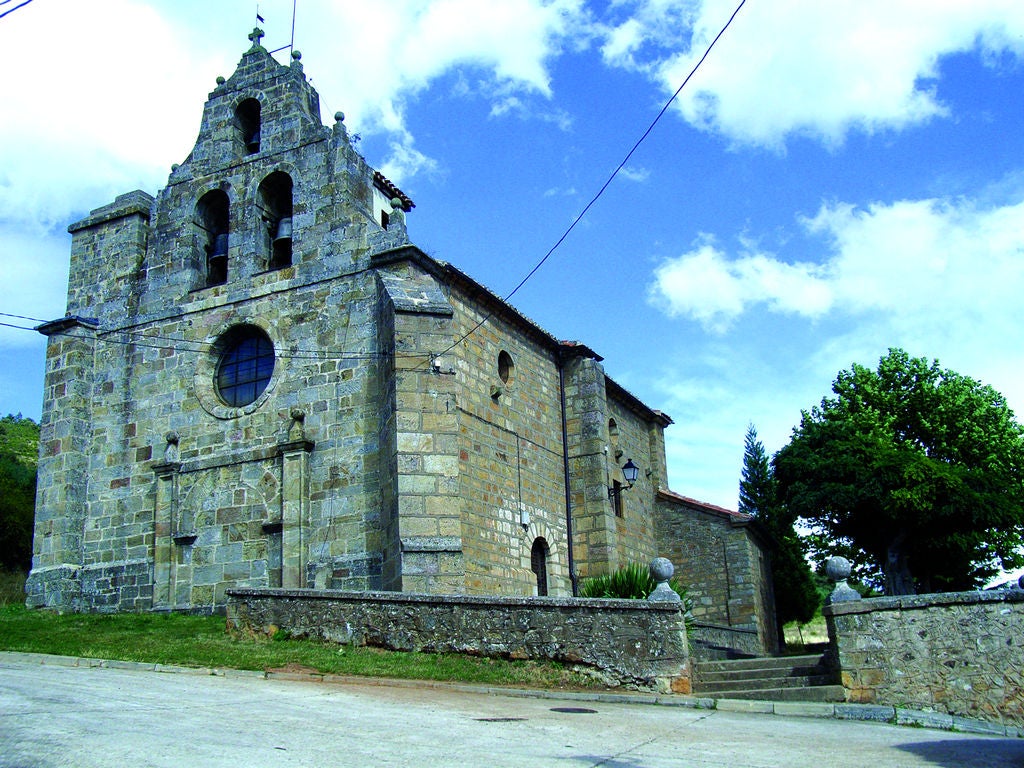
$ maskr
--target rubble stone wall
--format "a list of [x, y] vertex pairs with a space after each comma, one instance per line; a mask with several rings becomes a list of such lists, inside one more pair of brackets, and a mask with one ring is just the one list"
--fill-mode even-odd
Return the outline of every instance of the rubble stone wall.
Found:
[[908, 707], [1018, 726], [1024, 725], [1024, 590], [1000, 590], [988, 592], [954, 593], [883, 598], [837, 603], [824, 609], [843, 684], [850, 702]]
[[492, 597], [300, 590], [229, 589], [228, 627], [235, 631], [266, 634], [285, 629], [290, 635], [346, 644], [367, 645], [397, 650], [459, 653], [516, 659], [546, 659], [589, 666], [601, 671], [610, 682], [635, 687], [689, 693], [690, 685], [686, 632], [683, 611], [676, 605], [630, 600]]

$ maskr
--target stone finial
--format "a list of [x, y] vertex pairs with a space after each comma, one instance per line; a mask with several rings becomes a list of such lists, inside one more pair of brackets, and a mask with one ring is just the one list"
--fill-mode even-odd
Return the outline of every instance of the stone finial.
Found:
[[826, 574], [835, 584], [833, 591], [826, 600], [826, 604], [861, 600], [861, 596], [846, 583], [853, 567], [848, 559], [838, 556], [833, 556], [826, 561], [825, 568]]
[[1024, 574], [1023, 574], [1019, 577], [1018, 582], [1018, 587], [1022, 590], [1024, 590]]
[[178, 461], [179, 457], [179, 436], [177, 432], [172, 430], [166, 433], [165, 438], [166, 443], [164, 453], [164, 461], [167, 463], [173, 463]]
[[659, 556], [650, 562], [650, 573], [656, 584], [655, 589], [647, 599], [652, 602], [675, 603], [682, 603], [681, 597], [668, 584], [674, 573], [674, 567], [670, 560]]
[[290, 413], [291, 423], [288, 433], [288, 438], [290, 442], [295, 442], [305, 440], [304, 422], [306, 413], [301, 409], [297, 408], [292, 408]]
[[225, 84], [226, 80], [223, 76], [217, 76], [216, 81], [216, 85], [220, 86]]
[[294, 50], [291, 53], [291, 67], [292, 69], [301, 73], [303, 71], [303, 67], [301, 61], [302, 55], [300, 51]]
[[345, 115], [343, 111], [339, 111], [334, 114], [335, 121], [339, 123], [343, 123], [345, 119]]

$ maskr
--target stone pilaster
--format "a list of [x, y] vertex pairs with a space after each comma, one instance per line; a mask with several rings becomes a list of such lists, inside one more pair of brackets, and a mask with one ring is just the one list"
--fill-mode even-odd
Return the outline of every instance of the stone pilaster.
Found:
[[572, 491], [575, 565], [579, 576], [584, 578], [614, 570], [618, 564], [616, 523], [614, 511], [608, 495], [608, 433], [607, 416], [608, 410], [604, 371], [599, 361], [589, 357], [578, 357], [566, 362], [565, 370], [568, 450]]
[[32, 571], [26, 584], [27, 604], [31, 607], [47, 607], [62, 610], [74, 610], [80, 608], [81, 594], [80, 569], [83, 562], [83, 528], [87, 514], [87, 501], [92, 433], [91, 406], [96, 324], [94, 320], [69, 316], [40, 326], [36, 329], [48, 337], [43, 415], [40, 432], [40, 458], [37, 487]]
[[278, 445], [282, 463], [281, 491], [282, 521], [281, 586], [285, 588], [302, 588], [307, 586], [307, 579], [309, 515], [309, 492], [310, 456], [315, 444], [306, 439], [302, 426], [305, 414], [295, 409], [292, 413], [292, 427], [289, 432], [289, 441]]
[[167, 448], [165, 452], [165, 460], [153, 466], [156, 481], [154, 519], [154, 577], [153, 608], [158, 609], [170, 609], [175, 607], [175, 583], [178, 541], [182, 535], [191, 535], [190, 531], [181, 531], [178, 511], [180, 462], [176, 461], [177, 455], [177, 435], [171, 432], [167, 439]]

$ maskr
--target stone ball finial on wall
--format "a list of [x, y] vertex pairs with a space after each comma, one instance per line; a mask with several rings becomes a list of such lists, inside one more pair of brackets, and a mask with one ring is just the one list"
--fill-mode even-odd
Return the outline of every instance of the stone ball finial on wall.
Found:
[[180, 438], [178, 433], [172, 430], [166, 433], [165, 438], [165, 443], [164, 458], [165, 462], [170, 463], [177, 462], [179, 455], [179, 442]]
[[1018, 582], [1018, 587], [1023, 590], [1024, 590], [1024, 574], [1023, 574], [1019, 577]]
[[850, 561], [844, 557], [834, 556], [827, 560], [825, 566], [826, 575], [835, 583], [835, 588], [826, 600], [826, 604], [854, 601], [862, 599], [860, 595], [846, 583], [852, 569]]
[[649, 568], [652, 577], [656, 584], [655, 589], [647, 599], [654, 602], [681, 603], [681, 598], [668, 584], [674, 573], [674, 566], [668, 558], [658, 557], [651, 561]]
[[291, 441], [305, 440], [305, 430], [304, 425], [306, 414], [301, 408], [292, 408], [290, 412], [291, 422], [288, 433], [288, 439]]

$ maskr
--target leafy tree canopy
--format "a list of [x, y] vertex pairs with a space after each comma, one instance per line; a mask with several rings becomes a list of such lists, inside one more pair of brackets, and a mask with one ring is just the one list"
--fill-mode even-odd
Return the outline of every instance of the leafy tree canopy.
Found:
[[873, 372], [859, 364], [839, 373], [832, 387], [835, 396], [823, 398], [821, 405], [803, 413], [789, 443], [775, 456], [773, 464], [780, 498], [792, 513], [816, 527], [817, 539], [865, 563], [883, 580], [887, 594], [976, 589], [1002, 568], [1024, 565], [1019, 549], [1024, 541], [1024, 434], [1003, 396], [988, 386], [898, 349], [890, 349]]
[[29, 570], [31, 559], [39, 427], [30, 419], [24, 418], [20, 415], [0, 417], [0, 568], [12, 570]]

